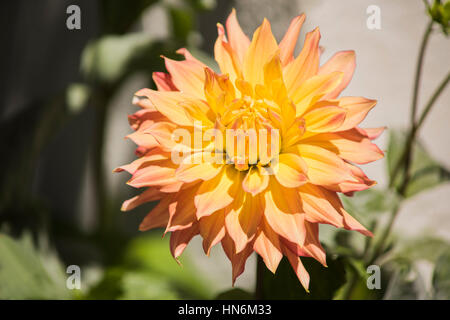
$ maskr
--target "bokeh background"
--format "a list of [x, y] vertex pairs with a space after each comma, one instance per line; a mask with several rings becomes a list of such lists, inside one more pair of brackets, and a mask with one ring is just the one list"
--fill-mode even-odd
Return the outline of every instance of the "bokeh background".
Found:
[[[152, 87], [151, 72], [164, 70], [160, 54], [176, 58], [175, 49], [186, 47], [201, 60], [213, 65], [212, 51], [216, 35], [216, 22], [223, 23], [234, 6], [244, 32], [250, 35], [266, 16], [271, 23], [275, 36], [280, 39], [294, 16], [303, 12], [307, 15], [297, 50], [301, 47], [305, 33], [319, 25], [324, 51], [321, 61], [325, 61], [337, 51], [354, 49], [357, 56], [357, 70], [344, 95], [366, 96], [380, 101], [364, 122], [363, 127], [387, 126], [389, 131], [406, 128], [409, 124], [414, 72], [421, 37], [429, 20], [421, 0], [345, 0], [339, 1], [313, 0], [145, 0], [127, 1], [107, 0], [87, 1], [46, 0], [32, 1], [2, 1], [0, 13], [2, 45], [0, 64], [0, 141], [1, 145], [0, 214], [0, 298], [126, 298], [136, 299], [185, 298], [212, 298], [231, 286], [231, 266], [220, 248], [214, 248], [209, 258], [204, 255], [200, 239], [195, 237], [183, 255], [181, 268], [170, 256], [167, 238], [161, 239], [162, 231], [138, 233], [138, 225], [152, 205], [123, 214], [120, 210], [121, 202], [137, 193], [126, 185], [127, 173], [111, 174], [114, 168], [134, 159], [134, 143], [123, 138], [131, 132], [126, 117], [137, 109], [131, 103], [132, 94], [143, 87]], [[393, 227], [397, 243], [411, 244], [418, 239], [431, 236], [446, 246], [450, 239], [450, 183], [443, 183], [405, 201]], [[442, 93], [420, 132], [420, 138], [427, 154], [446, 168], [450, 168], [450, 89]], [[423, 105], [449, 69], [450, 40], [440, 32], [435, 32], [430, 39], [423, 70], [419, 106]], [[435, 264], [417, 254], [408, 264], [415, 264], [414, 275], [422, 280], [408, 283], [418, 289], [414, 296], [392, 290], [383, 290], [383, 298], [436, 298], [433, 287]], [[377, 181], [379, 189], [387, 186], [386, 160], [363, 166], [369, 177]], [[68, 291], [65, 287], [67, 265], [80, 265], [82, 272], [82, 290]], [[256, 258], [252, 256], [247, 263], [246, 271], [235, 284], [239, 287], [251, 291], [255, 285]], [[73, 3], [81, 8], [81, 30], [68, 30], [66, 8]], [[381, 11], [381, 30], [369, 30], [366, 25], [368, 5], [377, 5]], [[331, 246], [336, 234], [325, 226], [323, 242]], [[376, 142], [384, 151], [388, 148], [388, 131]], [[363, 236], [356, 236], [356, 242], [364, 242]]]

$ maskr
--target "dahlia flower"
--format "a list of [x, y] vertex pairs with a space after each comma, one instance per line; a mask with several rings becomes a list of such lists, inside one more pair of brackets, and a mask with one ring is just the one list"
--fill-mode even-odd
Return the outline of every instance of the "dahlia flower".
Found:
[[146, 202], [159, 201], [140, 224], [140, 231], [161, 227], [170, 235], [170, 251], [177, 260], [193, 236], [200, 235], [203, 239], [203, 248], [206, 254], [219, 242], [231, 262], [233, 283], [244, 270], [246, 260], [253, 251], [260, 255], [270, 271], [275, 272], [282, 257], [286, 256], [304, 288], [308, 290], [309, 276], [299, 257], [313, 257], [326, 267], [326, 256], [319, 240], [319, 224], [328, 224], [372, 236], [368, 230], [345, 211], [337, 193], [351, 194], [375, 185], [358, 166], [384, 157], [382, 151], [372, 142], [384, 129], [364, 129], [357, 127], [377, 101], [360, 97], [338, 97], [351, 80], [355, 67], [354, 51], [337, 52], [328, 62], [320, 66], [319, 28], [307, 33], [301, 53], [294, 58], [294, 48], [305, 18], [303, 14], [294, 18], [280, 43], [274, 38], [269, 21], [265, 19], [250, 39], [242, 32], [233, 9], [224, 26], [218, 23], [218, 37], [213, 51], [221, 73], [215, 72], [184, 49], [176, 51], [186, 59], [179, 61], [164, 58], [168, 73], [156, 72], [152, 76], [158, 90], [143, 89], [136, 92], [132, 102], [142, 108], [128, 118], [134, 132], [127, 137], [136, 143], [138, 159], [115, 170], [129, 172], [132, 176], [128, 183], [132, 187], [145, 189], [142, 193], [124, 202], [121, 210], [128, 211]]

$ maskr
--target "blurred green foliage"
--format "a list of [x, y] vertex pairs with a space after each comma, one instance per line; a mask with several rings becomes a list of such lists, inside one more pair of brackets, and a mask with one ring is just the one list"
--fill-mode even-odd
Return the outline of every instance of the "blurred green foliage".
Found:
[[[385, 235], [380, 228], [390, 215], [397, 211], [402, 201], [438, 186], [449, 181], [449, 171], [433, 158], [420, 141], [416, 140], [413, 146], [411, 168], [411, 177], [403, 195], [399, 193], [399, 187], [405, 177], [402, 165], [392, 188], [373, 188], [356, 193], [351, 197], [342, 197], [345, 209], [371, 229], [378, 225], [373, 240], [367, 238], [364, 244], [361, 240], [361, 235], [343, 230], [337, 230], [333, 232], [334, 236], [327, 244], [331, 245], [330, 250], [346, 260], [347, 275], [351, 274], [353, 283], [347, 283], [336, 293], [335, 298], [366, 299], [438, 299], [449, 298], [450, 282], [443, 280], [443, 276], [450, 268], [450, 263], [446, 258], [450, 250], [450, 242], [437, 238], [432, 238], [428, 235], [417, 238], [403, 240], [393, 235]], [[390, 129], [388, 147], [386, 154], [386, 168], [388, 177], [392, 177], [395, 166], [400, 160], [406, 144], [407, 135], [404, 131]], [[368, 290], [366, 282], [369, 275], [366, 270], [367, 266], [374, 263], [381, 266], [382, 274], [381, 278], [382, 282], [382, 290]], [[431, 267], [434, 280], [430, 283], [424, 276], [420, 266], [420, 261], [426, 261]]]
[[[413, 147], [413, 153], [411, 167], [411, 178], [405, 192], [405, 197], [411, 197], [421, 192], [450, 180], [450, 171], [445, 168], [431, 157], [429, 152], [428, 152], [420, 141], [416, 141]], [[390, 133], [389, 142], [386, 157], [389, 175], [392, 176], [394, 168], [404, 151], [404, 148], [406, 144], [407, 134], [402, 131], [391, 130]], [[394, 188], [397, 189], [404, 178], [404, 173], [402, 165], [400, 168], [400, 174], [398, 174], [393, 183]]]
[[65, 269], [60, 261], [54, 251], [49, 249], [41, 236], [41, 242], [39, 246], [35, 247], [31, 234], [27, 233], [23, 234], [20, 238], [14, 239], [3, 233], [0, 236], [0, 299], [69, 299], [75, 297], [66, 287], [66, 278]]
[[90, 291], [85, 298], [90, 299], [173, 299], [177, 298], [192, 299], [210, 299], [214, 286], [207, 286], [204, 277], [198, 277], [195, 269], [191, 262], [186, 258], [182, 260], [182, 266], [177, 263], [170, 253], [168, 239], [155, 235], [145, 235], [132, 240], [124, 251], [123, 257], [114, 265], [107, 268], [101, 280]]
[[[181, 47], [189, 47], [201, 60], [215, 61], [196, 47], [195, 35], [199, 13], [215, 8], [215, 0], [139, 0], [130, 2], [118, 0], [98, 0], [98, 34], [87, 43], [80, 56], [80, 73], [75, 82], [69, 84], [63, 93], [47, 97], [43, 103], [45, 107], [33, 110], [36, 116], [28, 112], [26, 117], [32, 125], [25, 124], [32, 140], [23, 138], [17, 146], [19, 162], [11, 160], [12, 167], [2, 181], [0, 209], [9, 214], [2, 216], [2, 223], [7, 223], [12, 219], [15, 238], [0, 232], [0, 299], [174, 299], [179, 298], [202, 299], [211, 298], [215, 286], [206, 284], [204, 277], [198, 277], [191, 262], [184, 258], [182, 267], [171, 257], [167, 237], [163, 240], [151, 233], [141, 237], [128, 234], [115, 222], [120, 206], [105, 183], [104, 148], [106, 118], [110, 110], [112, 98], [129, 77], [138, 73], [148, 80], [145, 86], [153, 87], [151, 76], [154, 71], [164, 71], [162, 55], [180, 59], [174, 52]], [[94, 150], [91, 161], [94, 183], [93, 197], [97, 200], [95, 212], [99, 227], [88, 232], [73, 224], [57, 218], [53, 208], [31, 196], [30, 188], [40, 154], [62, 126], [88, 109], [93, 108], [95, 116], [95, 129], [90, 137]], [[87, 248], [93, 258], [86, 254], [81, 265], [82, 275], [82, 290], [67, 290], [64, 259], [58, 258], [55, 249], [48, 249], [40, 243], [34, 247], [31, 234], [41, 238]], [[156, 4], [168, 20], [167, 36], [155, 38], [140, 30], [141, 18]], [[15, 119], [11, 119], [11, 125], [2, 125], [2, 131], [17, 132]], [[16, 235], [25, 229], [32, 229], [21, 238]], [[73, 251], [62, 251], [64, 257], [73, 257]], [[36, 220], [33, 224], [24, 223], [19, 219]], [[88, 279], [91, 273], [96, 274], [93, 279]]]

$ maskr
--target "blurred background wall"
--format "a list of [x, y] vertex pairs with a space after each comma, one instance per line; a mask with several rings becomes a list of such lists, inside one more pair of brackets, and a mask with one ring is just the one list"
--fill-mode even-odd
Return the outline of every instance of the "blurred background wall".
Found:
[[[122, 138], [131, 132], [126, 115], [136, 111], [131, 104], [132, 93], [143, 87], [151, 86], [149, 71], [163, 71], [160, 61], [125, 76], [118, 86], [107, 85], [105, 90], [109, 103], [108, 111], [101, 116], [92, 99], [81, 109], [68, 108], [66, 88], [71, 84], [84, 82], [80, 69], [84, 48], [101, 34], [122, 35], [126, 29], [105, 32], [105, 27], [98, 19], [101, 1], [41, 1], [4, 1], [1, 5], [2, 36], [0, 105], [2, 156], [0, 161], [2, 168], [0, 219], [15, 233], [27, 228], [52, 228], [58, 249], [66, 260], [101, 260], [101, 250], [78, 241], [70, 241], [70, 226], [77, 226], [83, 233], [95, 232], [104, 219], [98, 216], [99, 205], [95, 190], [99, 179], [106, 189], [107, 207], [113, 224], [123, 233], [133, 236], [146, 210], [128, 213], [120, 213], [120, 203], [134, 193], [124, 184], [128, 179], [127, 174], [111, 174], [112, 169], [133, 159], [134, 144]], [[357, 67], [353, 80], [344, 95], [366, 96], [380, 101], [364, 122], [365, 127], [386, 126], [392, 128], [408, 126], [414, 71], [420, 40], [428, 22], [422, 1], [398, 0], [346, 0], [336, 1], [314, 0], [241, 0], [231, 1], [219, 0], [211, 10], [201, 11], [193, 17], [195, 28], [185, 37], [178, 37], [163, 49], [181, 45], [197, 48], [203, 57], [211, 56], [218, 21], [223, 23], [233, 6], [237, 9], [238, 17], [245, 32], [250, 36], [265, 16], [270, 20], [275, 36], [280, 39], [294, 16], [302, 12], [308, 15], [298, 44], [303, 43], [305, 33], [319, 25], [322, 34], [321, 45], [325, 48], [322, 63], [337, 51], [352, 49], [356, 51]], [[394, 228], [398, 232], [410, 237], [430, 231], [450, 240], [450, 185], [446, 184], [426, 192], [410, 201], [402, 210]], [[420, 134], [430, 153], [448, 168], [450, 164], [450, 125], [450, 90], [441, 96]], [[166, 9], [175, 1], [154, 1], [127, 29], [155, 42], [173, 36], [172, 12]], [[439, 32], [431, 38], [425, 62], [419, 106], [423, 105], [446, 72], [450, 55], [450, 44]], [[201, 271], [215, 279], [217, 291], [230, 287], [231, 268], [221, 249], [215, 248], [209, 258], [203, 255], [200, 239], [195, 239], [185, 252]], [[101, 147], [104, 174], [99, 177], [95, 172], [96, 137], [102, 116], [105, 123], [104, 143]], [[65, 23], [67, 17], [66, 9], [69, 4], [79, 4], [82, 14], [82, 30], [67, 30]], [[383, 186], [387, 180], [383, 161], [364, 166], [368, 176]], [[377, 5], [381, 10], [381, 30], [369, 30], [366, 25], [368, 5]], [[254, 273], [246, 273], [237, 282], [238, 287], [253, 288]], [[386, 149], [386, 133], [377, 141], [382, 149]], [[256, 261], [249, 259], [247, 269], [254, 270]]]

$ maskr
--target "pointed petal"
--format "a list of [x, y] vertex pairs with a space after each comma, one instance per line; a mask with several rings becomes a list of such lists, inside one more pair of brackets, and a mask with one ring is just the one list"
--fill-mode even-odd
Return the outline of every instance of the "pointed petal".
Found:
[[137, 196], [136, 196], [123, 202], [121, 209], [121, 211], [129, 211], [135, 208], [144, 203], [155, 201], [161, 199], [163, 195], [158, 189], [154, 188], [149, 188]]
[[315, 145], [333, 152], [343, 159], [358, 164], [364, 164], [378, 160], [384, 157], [384, 153], [368, 138], [355, 129], [333, 133], [325, 133], [316, 135], [302, 141], [302, 143]]
[[[142, 89], [135, 93], [135, 96], [142, 96], [146, 97], [157, 110], [173, 122], [179, 125], [184, 126], [192, 126], [192, 121], [185, 110], [185, 109], [179, 106], [179, 103], [185, 101], [189, 99], [189, 95], [178, 92], [166, 91], [168, 92], [162, 92], [149, 89]], [[202, 86], [203, 89], [203, 83]]]
[[360, 223], [354, 218], [344, 210], [342, 208], [342, 212], [344, 219], [345, 229], [350, 230], [354, 230], [359, 232], [364, 235], [371, 237], [373, 237], [373, 233], [368, 230]]
[[167, 121], [161, 121], [156, 123], [155, 123], [143, 131], [143, 134], [151, 137], [155, 140], [162, 150], [169, 152], [175, 147], [176, 143], [173, 138], [173, 134], [177, 127], [175, 124]]
[[184, 189], [178, 192], [174, 195], [173, 202], [169, 206], [169, 219], [165, 233], [171, 232], [188, 228], [192, 226], [197, 220], [195, 215], [196, 209], [194, 203], [194, 197], [198, 189], [198, 185], [192, 187]]
[[169, 211], [168, 209], [170, 204], [173, 200], [173, 196], [170, 195], [163, 198], [145, 217], [141, 223], [139, 227], [139, 231], [146, 231], [155, 228], [164, 227], [167, 225], [169, 218]]
[[305, 245], [304, 247], [307, 252], [324, 266], [327, 267], [326, 258], [326, 253], [319, 240], [319, 225], [316, 223], [312, 223], [305, 221], [305, 225], [307, 230], [307, 236], [305, 240]]
[[166, 68], [170, 74], [173, 83], [176, 87], [179, 90], [186, 93], [191, 94], [197, 98], [204, 99], [203, 87], [204, 83], [204, 71], [205, 65], [193, 57], [188, 53], [186, 49], [183, 49], [178, 53], [185, 54], [186, 60], [180, 61], [174, 60], [164, 57], [165, 61]]
[[228, 236], [226, 235], [222, 240], [221, 244], [227, 256], [232, 264], [232, 285], [234, 286], [235, 280], [236, 282], [237, 277], [243, 273], [245, 269], [245, 264], [248, 258], [253, 251], [253, 243], [248, 244], [246, 248], [239, 253], [236, 253], [233, 240]]
[[152, 148], [156, 146], [158, 146], [158, 141], [151, 135], [145, 133], [141, 131], [137, 131], [133, 133], [126, 136], [125, 138], [129, 139], [134, 142], [137, 146], [143, 147], [147, 150]]
[[210, 215], [202, 217], [199, 221], [200, 233], [203, 238], [203, 247], [205, 254], [209, 255], [211, 248], [222, 240], [225, 235], [225, 226], [224, 213], [222, 209]]
[[306, 220], [313, 223], [319, 223], [330, 224], [334, 226], [339, 228], [344, 227], [342, 215], [330, 204], [329, 192], [323, 188], [316, 186], [312, 184], [308, 183], [300, 187], [298, 190], [304, 211], [306, 216]]
[[252, 166], [249, 170], [243, 181], [242, 186], [245, 191], [250, 193], [254, 196], [263, 191], [267, 188], [269, 181], [269, 176], [263, 167], [257, 166], [258, 167]]
[[364, 235], [368, 236], [372, 236], [372, 233], [369, 231], [349, 214], [344, 210], [342, 203], [338, 196], [336, 192], [330, 191], [324, 188], [320, 188], [321, 193], [325, 196], [329, 204], [331, 204], [335, 210], [339, 212], [342, 216], [343, 221], [345, 229], [350, 230], [354, 230], [359, 232]]
[[[213, 178], [219, 173], [223, 166], [222, 164], [216, 164], [209, 161], [205, 161], [202, 155], [204, 153], [195, 153], [184, 158], [182, 162], [176, 171], [176, 176], [178, 180], [185, 182], [192, 182], [200, 179], [205, 181], [209, 180]], [[199, 156], [200, 160], [196, 160]]]
[[331, 106], [316, 108], [306, 113], [303, 117], [306, 123], [306, 130], [313, 132], [329, 132], [341, 127], [346, 117], [346, 110], [343, 108]]
[[157, 186], [162, 186], [171, 184], [178, 181], [175, 175], [175, 169], [171, 160], [162, 160], [141, 167], [133, 174], [133, 177], [126, 183], [129, 185], [136, 188], [144, 187]]
[[237, 19], [235, 9], [233, 8], [231, 13], [228, 18], [226, 22], [226, 26], [227, 34], [231, 47], [236, 53], [241, 63], [243, 63], [245, 55], [249, 47], [250, 43], [249, 38], [245, 35], [240, 26]]
[[274, 274], [283, 256], [281, 250], [279, 237], [270, 227], [267, 222], [263, 218], [261, 230], [256, 238], [254, 245], [254, 249], [263, 259], [267, 268]]
[[264, 215], [269, 225], [276, 233], [292, 242], [302, 245], [304, 242], [306, 234], [304, 224], [304, 216], [299, 197], [296, 189], [286, 188], [282, 187], [275, 179], [271, 179], [268, 190], [264, 193], [265, 207]]
[[377, 101], [360, 97], [343, 97], [338, 100], [339, 107], [344, 108], [347, 114], [343, 123], [339, 128], [339, 131], [349, 130], [355, 127], [361, 123], [364, 119], [370, 110], [376, 105]]
[[290, 263], [302, 285], [305, 289], [308, 293], [309, 292], [308, 288], [309, 288], [310, 277], [308, 273], [304, 267], [300, 259], [296, 254], [286, 247], [285, 246], [283, 251], [284, 255], [286, 255]]
[[330, 92], [336, 88], [342, 80], [343, 74], [342, 72], [336, 72], [323, 75], [318, 75], [314, 76], [303, 82], [303, 84], [298, 87], [298, 89], [293, 92], [291, 96], [292, 101], [296, 104], [296, 117], [301, 116], [317, 101], [323, 97], [326, 93]]
[[115, 168], [113, 172], [119, 172], [126, 171], [130, 173], [130, 174], [134, 174], [137, 170], [143, 166], [148, 165], [151, 163], [156, 161], [167, 160], [169, 154], [162, 152], [159, 148], [155, 148], [150, 151], [146, 153], [146, 154], [135, 160], [129, 164], [120, 166], [121, 167]]
[[244, 70], [244, 79], [253, 85], [260, 84], [264, 84], [263, 66], [267, 64], [278, 49], [277, 43], [272, 33], [269, 21], [264, 19], [263, 23], [254, 33], [252, 41], [245, 57]]
[[[157, 111], [152, 104], [151, 108], [146, 108], [139, 110], [133, 114], [128, 116], [128, 121], [132, 129], [136, 131], [145, 129], [155, 122], [167, 120], [167, 118]], [[146, 101], [150, 103], [147, 98], [141, 99], [137, 98], [139, 102], [137, 102], [138, 106], [141, 101]]]
[[310, 182], [319, 185], [332, 185], [352, 178], [350, 171], [343, 160], [333, 152], [327, 150], [315, 145], [301, 143], [295, 146], [304, 161], [307, 164], [308, 170], [307, 174]]
[[191, 227], [187, 229], [176, 231], [171, 233], [170, 240], [170, 249], [172, 254], [174, 258], [178, 260], [178, 258], [183, 252], [187, 245], [193, 237], [199, 233], [198, 226], [198, 224], [196, 224]]
[[293, 19], [292, 20], [288, 29], [286, 33], [281, 41], [279, 45], [280, 51], [280, 57], [282, 65], [285, 66], [293, 60], [293, 56], [295, 47], [300, 33], [301, 28], [305, 20], [305, 15], [301, 14]]
[[225, 166], [217, 176], [210, 180], [202, 182], [197, 194], [194, 199], [197, 210], [196, 214], [198, 219], [211, 214], [216, 211], [222, 209], [228, 205], [234, 200], [236, 189], [233, 185], [240, 185], [240, 174], [230, 166]]
[[152, 77], [152, 78], [156, 85], [158, 90], [161, 91], [178, 91], [174, 84], [170, 75], [166, 73], [162, 72], [153, 72]]
[[377, 128], [363, 128], [365, 129], [359, 128], [354, 128], [359, 132], [367, 137], [372, 140], [376, 139], [388, 128], [384, 127], [379, 127]]
[[226, 42], [225, 34], [223, 26], [221, 24], [217, 24], [218, 32], [218, 37], [215, 43], [214, 49], [214, 53], [215, 59], [218, 64], [222, 74], [228, 74], [231, 82], [234, 83], [237, 78], [242, 78], [242, 66], [236, 53], [234, 52], [229, 43]]
[[239, 193], [237, 197], [226, 211], [225, 216], [225, 224], [228, 235], [232, 238], [235, 244], [236, 253], [241, 252], [254, 237], [260, 224], [263, 213], [260, 196], [258, 195], [254, 197], [247, 193]]
[[284, 70], [284, 77], [287, 89], [290, 96], [294, 94], [303, 83], [306, 80], [317, 74], [319, 66], [319, 48], [320, 32], [318, 27], [316, 29], [306, 34], [304, 45], [300, 53], [293, 62], [289, 63]]
[[306, 231], [307, 229], [307, 234], [304, 246], [299, 246], [293, 243], [286, 240], [287, 239], [282, 239], [282, 244], [287, 247], [298, 256], [311, 257], [315, 259], [320, 262], [323, 266], [327, 267], [326, 260], [326, 255], [325, 251], [321, 245], [318, 237], [319, 223], [311, 223], [305, 220]]
[[279, 183], [285, 187], [290, 188], [295, 188], [307, 182], [307, 178], [305, 174], [307, 170], [307, 166], [303, 159], [299, 156], [295, 154], [291, 153], [284, 153], [279, 156], [279, 160], [278, 167], [275, 168], [275, 176]]
[[377, 184], [376, 182], [368, 178], [361, 169], [351, 164], [347, 163], [345, 164], [349, 169], [351, 173], [351, 178], [347, 180], [341, 182], [335, 185], [327, 185], [326, 188], [332, 191], [345, 193], [347, 195], [351, 195], [353, 192], [365, 190]]
[[338, 52], [331, 58], [325, 64], [319, 68], [318, 74], [326, 74], [331, 73], [337, 71], [343, 72], [344, 76], [342, 80], [338, 86], [332, 91], [326, 94], [322, 99], [333, 99], [339, 96], [343, 89], [345, 89], [351, 80], [356, 66], [355, 55], [354, 51], [342, 51]]

